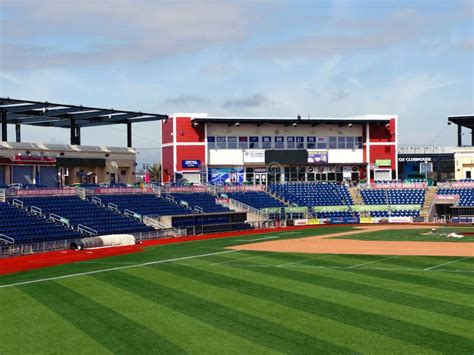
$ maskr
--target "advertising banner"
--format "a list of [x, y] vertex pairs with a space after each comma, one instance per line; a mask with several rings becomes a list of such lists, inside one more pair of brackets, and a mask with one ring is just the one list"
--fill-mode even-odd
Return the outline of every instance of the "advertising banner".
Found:
[[36, 196], [55, 195], [75, 195], [76, 193], [76, 189], [74, 188], [67, 188], [65, 189], [27, 189], [17, 190], [16, 192], [16, 196]]
[[377, 183], [371, 184], [372, 188], [379, 189], [403, 189], [401, 188], [410, 189], [420, 189], [428, 187], [426, 182], [418, 183], [393, 183], [389, 182], [391, 183]]
[[441, 201], [453, 202], [453, 203], [460, 199], [459, 195], [435, 195], [434, 198], [436, 202], [443, 202]]
[[201, 161], [199, 160], [182, 160], [182, 168], [199, 168], [201, 164]]
[[319, 219], [309, 219], [308, 221], [308, 225], [317, 225], [322, 224], [322, 221]]
[[248, 191], [261, 191], [265, 190], [265, 186], [263, 185], [236, 185], [232, 186], [223, 186], [223, 190], [227, 192], [231, 192]]
[[381, 224], [387, 224], [389, 223], [389, 219], [386, 217], [378, 217], [374, 218], [374, 223]]
[[321, 165], [328, 164], [328, 151], [326, 150], [308, 150], [308, 163], [310, 164]]
[[355, 224], [359, 223], [359, 218], [345, 217], [332, 217], [334, 218], [329, 218], [330, 225], [331, 224]]
[[294, 222], [294, 226], [301, 226], [308, 225], [308, 220], [306, 219], [295, 219]]
[[375, 222], [374, 219], [375, 218], [367, 217], [361, 217], [360, 219], [360, 223], [365, 224], [373, 224]]
[[306, 213], [308, 211], [308, 207], [285, 207], [285, 212], [288, 213]]
[[212, 184], [222, 185], [229, 184], [242, 184], [244, 181], [244, 171], [243, 167], [235, 167], [233, 168], [209, 168], [208, 177], [208, 182]]
[[279, 213], [281, 212], [281, 208], [264, 208], [260, 210], [263, 212], [266, 213]]
[[265, 163], [265, 150], [259, 150], [253, 149], [251, 150], [245, 150], [244, 153], [244, 158], [243, 156], [244, 163]]
[[411, 217], [388, 217], [389, 223], [409, 223], [413, 222], [413, 218]]
[[98, 194], [134, 194], [145, 193], [149, 193], [153, 192], [152, 188], [149, 187], [141, 189], [141, 188], [128, 187], [125, 187], [121, 188], [99, 188], [93, 189], [93, 193]]

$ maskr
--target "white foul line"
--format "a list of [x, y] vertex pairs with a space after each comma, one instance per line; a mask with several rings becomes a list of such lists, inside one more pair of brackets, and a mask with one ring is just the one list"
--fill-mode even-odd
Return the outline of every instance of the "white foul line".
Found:
[[224, 251], [184, 257], [162, 260], [153, 261], [139, 264], [128, 265], [105, 269], [85, 272], [65, 275], [54, 277], [40, 279], [27, 281], [4, 285], [0, 285], [0, 288], [14, 287], [15, 286], [51, 281], [59, 279], [63, 279], [67, 278], [90, 275], [100, 273], [126, 269], [145, 266], [177, 261], [198, 258], [235, 252], [239, 250], [230, 250], [228, 251]]
[[304, 259], [296, 261], [283, 264], [278, 265], [275, 267], [285, 267], [287, 266], [296, 264], [301, 263], [308, 261], [314, 260], [327, 258], [328, 257], [333, 256], [331, 253], [330, 255], [326, 255], [318, 257], [306, 259]]
[[439, 267], [454, 263], [460, 261], [468, 259], [472, 257], [473, 256], [469, 256], [467, 257], [466, 257], [452, 261], [451, 261], [441, 264], [430, 267], [424, 269], [425, 271], [432, 270]]
[[278, 236], [269, 236], [271, 237], [267, 237], [255, 239], [240, 239], [235, 241], [239, 241], [244, 242], [253, 241], [265, 240], [272, 239], [277, 239], [280, 237]]
[[355, 265], [350, 266], [350, 268], [354, 268], [365, 265], [378, 262], [385, 260], [393, 259], [394, 258], [399, 257], [397, 256], [390, 256], [392, 257], [382, 258], [384, 259], [379, 259], [363, 263]]

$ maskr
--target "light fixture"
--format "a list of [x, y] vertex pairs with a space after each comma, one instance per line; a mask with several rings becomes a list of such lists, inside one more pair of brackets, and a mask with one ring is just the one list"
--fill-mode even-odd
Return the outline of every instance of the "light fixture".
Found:
[[390, 123], [388, 123], [384, 126], [388, 129], [390, 128]]
[[298, 125], [295, 121], [293, 124], [293, 127], [297, 127]]
[[349, 122], [348, 127], [353, 127], [353, 125], [354, 124], [350, 123]]
[[452, 124], [449, 120], [447, 124], [449, 125], [453, 125]]
[[198, 122], [193, 122], [193, 127], [196, 127], [200, 124]]
[[238, 123], [237, 121], [235, 124], [236, 127], [239, 127], [240, 125], [239, 121]]

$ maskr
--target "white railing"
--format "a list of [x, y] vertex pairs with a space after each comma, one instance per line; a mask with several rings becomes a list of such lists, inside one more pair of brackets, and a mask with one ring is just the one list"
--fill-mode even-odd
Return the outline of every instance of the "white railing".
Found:
[[137, 219], [138, 221], [142, 221], [143, 218], [142, 215], [135, 212], [131, 210], [127, 209], [126, 208], [123, 212], [123, 213], [126, 217], [133, 218]]
[[153, 193], [159, 197], [161, 197], [161, 188], [154, 185], [153, 184], [152, 189]]
[[88, 234], [92, 236], [96, 236], [98, 233], [97, 231], [91, 228], [81, 224], [78, 224], [77, 227], [80, 232]]
[[143, 221], [142, 221], [145, 225], [150, 226], [156, 229], [164, 229], [167, 228], [156, 219], [148, 216], [143, 216]]
[[168, 193], [165, 197], [165, 199], [173, 203], [175, 203], [175, 200], [173, 196], [172, 195], [168, 195]]
[[194, 211], [195, 213], [199, 213], [200, 214], [204, 213], [204, 211], [202, 207], [198, 206], [194, 206], [193, 212]]
[[113, 203], [109, 202], [107, 205], [107, 209], [111, 210], [115, 212], [118, 212], [119, 210], [117, 205]]
[[76, 193], [82, 200], [86, 200], [86, 188], [81, 187], [77, 187], [76, 189]]
[[2, 188], [1, 190], [0, 188], [0, 202], [6, 202], [6, 189]]
[[70, 226], [70, 222], [69, 219], [66, 218], [56, 214], [52, 213], [49, 214], [49, 219], [53, 221], [54, 222], [60, 223], [68, 227]]
[[31, 206], [30, 208], [30, 212], [35, 215], [37, 216], [41, 216], [43, 215], [42, 210], [41, 208], [35, 206]]
[[102, 201], [99, 197], [95, 196], [94, 195], [91, 199], [91, 202], [98, 205], [102, 206]]
[[13, 199], [12, 201], [12, 205], [18, 208], [24, 209], [23, 208], [24, 206], [23, 201], [17, 199]]
[[14, 244], [14, 239], [10, 237], [3, 234], [0, 234], [0, 244], [9, 245], [10, 245]]
[[265, 219], [269, 219], [268, 214], [265, 213], [261, 211], [260, 210], [246, 204], [231, 198], [229, 198], [229, 204], [245, 210], [251, 213], [253, 213]]

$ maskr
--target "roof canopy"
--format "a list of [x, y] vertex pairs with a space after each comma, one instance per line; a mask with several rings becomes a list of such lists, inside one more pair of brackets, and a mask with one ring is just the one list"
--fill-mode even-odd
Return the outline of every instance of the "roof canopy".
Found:
[[448, 117], [448, 121], [463, 127], [470, 129], [474, 129], [474, 115], [464, 115], [460, 116], [452, 116]]
[[395, 115], [368, 115], [364, 116], [358, 116], [342, 118], [304, 118], [300, 116], [292, 117], [195, 117], [191, 120], [198, 123], [203, 122], [214, 123], [233, 124], [237, 123], [241, 124], [246, 123], [261, 125], [265, 123], [276, 123], [289, 125], [292, 124], [309, 124], [316, 125], [325, 123], [328, 124], [334, 124], [345, 125], [351, 123], [355, 124], [360, 123], [376, 123], [385, 124], [391, 121], [390, 119], [398, 117]]
[[128, 146], [131, 146], [131, 124], [135, 123], [162, 120], [168, 118], [168, 115], [140, 112], [111, 109], [45, 102], [5, 98], [0, 98], [0, 107], [2, 130], [2, 140], [7, 141], [7, 133], [6, 124], [15, 124], [17, 127], [17, 141], [20, 141], [19, 136], [19, 126], [24, 125], [47, 127], [69, 128], [71, 131], [71, 144], [80, 144], [80, 128], [118, 124], [127, 124], [128, 142]]

